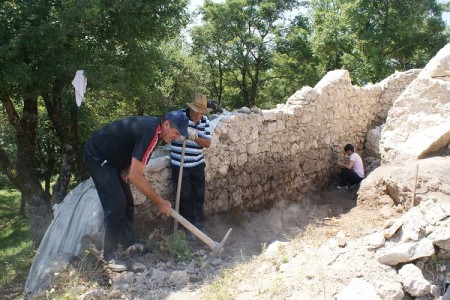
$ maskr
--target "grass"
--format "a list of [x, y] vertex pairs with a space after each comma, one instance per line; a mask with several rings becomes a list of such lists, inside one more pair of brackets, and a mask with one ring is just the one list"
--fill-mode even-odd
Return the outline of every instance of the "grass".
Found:
[[25, 219], [19, 215], [21, 196], [18, 191], [10, 190], [0, 190], [0, 268], [3, 272], [0, 272], [0, 292], [12, 285], [24, 284], [26, 278], [33, 258], [33, 247], [29, 232], [29, 228]]
[[149, 236], [145, 242], [145, 246], [147, 251], [163, 257], [168, 255], [172, 260], [176, 260], [188, 263], [193, 260], [197, 260], [195, 254], [191, 251], [187, 243], [187, 239], [186, 235], [184, 231], [180, 230], [175, 234], [168, 236], [164, 234], [158, 230], [154, 230]]
[[[24, 286], [34, 255], [33, 243], [30, 237], [30, 230], [26, 220], [19, 215], [21, 196], [20, 192], [13, 190], [0, 190], [0, 271], [0, 294], [9, 299], [17, 299], [22, 296]], [[48, 299], [54, 298], [63, 299], [75, 299], [73, 293], [75, 288], [80, 292], [90, 288], [109, 285], [103, 268], [87, 249], [80, 257], [80, 261], [66, 270], [55, 275], [52, 288], [46, 291], [46, 295], [41, 296]], [[166, 236], [156, 231], [145, 242], [147, 249], [159, 256], [168, 256], [174, 260], [189, 262], [197, 258], [189, 249], [184, 232], [180, 231], [178, 235]]]

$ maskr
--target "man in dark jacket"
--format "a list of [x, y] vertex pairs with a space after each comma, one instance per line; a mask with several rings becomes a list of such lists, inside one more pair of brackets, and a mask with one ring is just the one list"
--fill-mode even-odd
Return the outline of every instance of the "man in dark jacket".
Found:
[[153, 202], [161, 213], [165, 215], [170, 215], [171, 203], [159, 196], [145, 178], [143, 172], [160, 138], [168, 143], [183, 136], [187, 137], [188, 117], [178, 111], [172, 111], [162, 118], [147, 116], [141, 116], [129, 117], [115, 121], [96, 131], [88, 140], [84, 152], [84, 160], [88, 170], [94, 182], [104, 211], [105, 231], [103, 253], [105, 260], [114, 259], [119, 242], [125, 249], [135, 243], [133, 224], [134, 207], [132, 194], [129, 184], [133, 184], [140, 192]]

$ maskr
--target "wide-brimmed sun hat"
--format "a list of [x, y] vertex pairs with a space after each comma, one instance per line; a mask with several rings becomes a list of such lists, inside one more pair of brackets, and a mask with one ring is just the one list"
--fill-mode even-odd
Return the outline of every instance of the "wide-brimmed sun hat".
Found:
[[205, 95], [200, 93], [196, 93], [192, 102], [186, 104], [190, 107], [190, 108], [196, 112], [205, 114], [208, 112], [207, 107], [207, 100]]

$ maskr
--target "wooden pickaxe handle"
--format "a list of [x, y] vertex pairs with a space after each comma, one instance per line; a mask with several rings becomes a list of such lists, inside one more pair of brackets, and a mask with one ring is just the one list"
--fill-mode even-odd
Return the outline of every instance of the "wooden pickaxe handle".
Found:
[[207, 245], [210, 247], [213, 252], [213, 254], [220, 254], [223, 250], [223, 246], [232, 230], [231, 227], [225, 236], [221, 243], [217, 243], [192, 224], [177, 212], [173, 209], [171, 209], [171, 216], [175, 219]]

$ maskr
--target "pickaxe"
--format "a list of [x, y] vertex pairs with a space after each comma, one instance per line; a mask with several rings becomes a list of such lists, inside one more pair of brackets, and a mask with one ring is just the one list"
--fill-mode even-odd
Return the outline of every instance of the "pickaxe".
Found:
[[223, 247], [230, 234], [232, 230], [232, 228], [230, 228], [220, 243], [217, 243], [217, 242], [213, 240], [183, 217], [173, 209], [171, 209], [171, 216], [180, 223], [191, 232], [206, 244], [210, 247], [212, 251], [212, 255], [220, 255], [223, 251]]
[[178, 178], [176, 198], [175, 205], [175, 210], [171, 208], [171, 216], [175, 219], [174, 226], [174, 232], [176, 233], [178, 229], [178, 221], [186, 228], [210, 247], [212, 251], [212, 255], [220, 255], [223, 251], [223, 246], [231, 232], [232, 228], [229, 229], [225, 236], [219, 244], [210, 238], [178, 213], [179, 210], [180, 194], [182, 179], [184, 160], [185, 151], [187, 140], [188, 139], [184, 138], [182, 146], [182, 150], [180, 162], [179, 176]]

